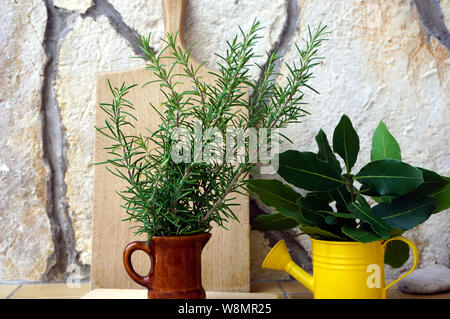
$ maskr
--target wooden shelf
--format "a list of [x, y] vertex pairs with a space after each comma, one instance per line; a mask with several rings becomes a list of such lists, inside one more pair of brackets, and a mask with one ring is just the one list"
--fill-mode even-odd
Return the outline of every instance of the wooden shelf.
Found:
[[[141, 289], [95, 289], [80, 298], [83, 299], [147, 299], [147, 290]], [[207, 296], [207, 299], [278, 299], [279, 297], [276, 293], [253, 293], [231, 292], [206, 292]]]
[[[71, 288], [62, 283], [34, 283], [32, 284], [0, 284], [0, 299], [6, 298], [11, 299], [45, 298], [56, 299], [77, 299], [81, 298], [88, 299], [146, 299], [147, 289], [96, 289], [91, 291], [90, 283], [81, 283], [80, 287], [76, 288]], [[212, 299], [312, 299], [313, 295], [303, 286], [295, 281], [266, 281], [262, 282], [253, 282], [251, 286], [251, 293], [227, 292], [207, 292], [207, 298]], [[388, 290], [388, 299], [450, 299], [450, 292], [428, 295], [416, 295], [403, 293], [396, 286]]]

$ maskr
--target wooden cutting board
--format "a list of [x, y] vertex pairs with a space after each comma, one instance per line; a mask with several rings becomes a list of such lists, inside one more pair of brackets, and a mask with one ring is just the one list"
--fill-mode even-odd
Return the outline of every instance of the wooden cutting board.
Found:
[[[138, 240], [146, 240], [146, 237], [136, 237], [130, 229], [133, 224], [121, 220], [127, 217], [126, 212], [119, 206], [123, 203], [115, 191], [125, 189], [125, 182], [109, 173], [103, 165], [94, 166], [94, 197], [91, 283], [92, 289], [101, 288], [142, 288], [131, 280], [125, 272], [122, 260], [123, 249], [130, 242]], [[249, 196], [238, 195], [236, 201], [241, 204], [232, 209], [241, 222], [230, 221], [227, 225], [229, 232], [216, 226], [212, 232], [212, 237], [202, 253], [202, 277], [205, 290], [216, 291], [236, 291], [247, 292], [250, 288], [249, 225]], [[145, 134], [145, 127], [153, 130], [159, 125], [159, 118], [150, 106], [149, 101], [158, 106], [164, 100], [157, 83], [141, 88], [143, 84], [154, 79], [153, 73], [143, 68], [123, 72], [102, 74], [97, 75], [97, 105], [101, 102], [110, 103], [112, 97], [107, 84], [108, 78], [113, 87], [120, 87], [123, 82], [127, 85], [138, 84], [127, 96], [128, 100], [132, 102], [136, 108], [135, 115], [139, 120], [135, 129]], [[187, 0], [162, 0], [165, 32], [174, 33], [179, 31], [178, 39], [180, 47], [185, 48], [183, 38], [184, 13]], [[95, 142], [95, 162], [102, 162], [107, 158], [107, 154], [103, 147], [110, 145], [110, 141], [100, 134], [96, 133]], [[132, 260], [136, 271], [142, 275], [147, 274], [150, 268], [150, 262], [148, 256], [138, 251], [133, 256]], [[100, 127], [104, 126], [105, 113], [97, 106], [96, 113], [96, 126]], [[204, 80], [209, 83], [213, 84], [213, 76], [208, 74], [209, 70], [204, 66], [200, 73]], [[190, 88], [190, 83], [185, 80], [184, 89]], [[199, 63], [193, 61], [194, 68]]]

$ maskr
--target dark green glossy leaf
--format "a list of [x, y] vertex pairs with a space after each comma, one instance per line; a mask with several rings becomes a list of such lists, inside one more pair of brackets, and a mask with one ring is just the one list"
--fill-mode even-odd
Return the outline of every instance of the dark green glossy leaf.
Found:
[[364, 195], [375, 197], [379, 197], [380, 195], [368, 186], [369, 185], [361, 185], [359, 192]]
[[356, 200], [360, 205], [366, 209], [370, 210], [371, 207], [370, 206], [364, 197], [360, 195], [357, 195], [355, 199], [356, 199]]
[[398, 240], [394, 240], [387, 243], [386, 246], [385, 254], [384, 258], [384, 262], [394, 268], [399, 268], [408, 260], [409, 256], [409, 246], [405, 242]]
[[299, 210], [297, 213], [296, 217], [295, 219], [303, 226], [311, 226], [315, 227], [317, 223], [318, 224], [322, 226], [323, 225], [323, 221], [321, 220], [317, 220], [316, 216], [308, 214], [307, 212], [306, 215], [303, 211]]
[[359, 144], [359, 138], [351, 123], [350, 119], [345, 115], [343, 115], [340, 120], [334, 131], [333, 138], [333, 150], [343, 159], [348, 171], [349, 172], [354, 165], [356, 161], [360, 147]]
[[391, 203], [392, 201], [395, 197], [393, 196], [381, 196], [379, 197], [372, 197], [372, 198], [375, 202], [380, 203], [384, 202], [387, 203]]
[[318, 145], [319, 150], [318, 153], [318, 158], [323, 160], [327, 162], [339, 173], [341, 173], [341, 168], [340, 164], [330, 146], [327, 137], [325, 133], [321, 128], [318, 134], [317, 134], [315, 138]]
[[394, 227], [393, 227], [390, 229], [390, 233], [391, 237], [398, 236], [402, 235], [404, 232], [404, 231]]
[[412, 198], [408, 196], [403, 196], [396, 198], [390, 203], [380, 203], [372, 208], [372, 214], [382, 219], [390, 226], [404, 231], [412, 228], [420, 224], [429, 218], [433, 211], [438, 206], [438, 201], [431, 197], [426, 197], [419, 199]]
[[344, 234], [348, 236], [354, 240], [359, 242], [366, 243], [376, 241], [382, 239], [379, 235], [375, 233], [370, 231], [352, 227], [347, 225], [343, 225], [341, 229]]
[[329, 231], [324, 230], [318, 227], [310, 226], [300, 226], [301, 231], [313, 238], [318, 239], [328, 240], [341, 241], [347, 241], [347, 239], [341, 236], [335, 234]]
[[374, 191], [381, 195], [403, 195], [413, 190], [423, 182], [422, 172], [418, 169], [410, 165], [395, 159], [383, 159], [381, 160], [373, 161], [364, 166], [356, 176], [356, 180], [367, 186]]
[[380, 203], [384, 202], [381, 197], [371, 197], [376, 203]]
[[335, 225], [337, 222], [337, 218], [331, 215], [327, 215], [329, 216], [325, 216], [325, 222], [329, 225]]
[[385, 124], [381, 120], [375, 131], [373, 137], [372, 142], [371, 157], [371, 161], [383, 159], [394, 159], [401, 160], [401, 152], [400, 147], [398, 143], [388, 130]]
[[298, 204], [302, 207], [307, 209], [311, 211], [330, 210], [331, 210], [331, 208], [328, 203], [328, 202], [309, 193], [302, 199], [298, 199]]
[[317, 211], [322, 210], [331, 210], [331, 207], [325, 202], [319, 199], [309, 196], [299, 198], [297, 202], [301, 212], [302, 216], [306, 219], [307, 223], [303, 223], [311, 226], [317, 226], [321, 227], [325, 226], [325, 221], [322, 215], [318, 214]]
[[326, 202], [327, 204], [331, 203], [334, 199], [331, 195], [330, 192], [309, 192], [307, 195], [307, 197], [311, 197], [318, 198], [316, 199], [323, 201], [321, 202]]
[[264, 231], [283, 230], [290, 229], [299, 225], [298, 221], [294, 219], [285, 216], [279, 213], [274, 213], [276, 214], [258, 216], [253, 222], [252, 229], [255, 230]]
[[297, 199], [302, 196], [294, 190], [289, 186], [285, 184], [278, 180], [273, 180], [256, 179], [254, 180], [248, 180], [247, 183], [249, 191], [257, 195], [262, 202], [267, 205], [273, 207], [283, 214], [289, 217], [295, 217], [290, 215], [298, 211]]
[[444, 210], [449, 208], [450, 206], [450, 184], [447, 184], [447, 185], [440, 189], [432, 193], [431, 196], [435, 198], [439, 201], [439, 205], [434, 209], [433, 214]]
[[331, 211], [319, 211], [317, 212], [323, 215], [330, 215], [341, 218], [349, 219], [353, 219], [355, 218], [352, 214], [348, 213], [344, 213]]
[[424, 181], [418, 187], [408, 194], [410, 196], [416, 197], [418, 198], [426, 196], [438, 191], [450, 183], [446, 178], [432, 171], [423, 168], [417, 167], [422, 173]]
[[333, 198], [336, 202], [337, 210], [340, 211], [346, 211], [348, 203], [352, 202], [351, 201], [351, 197], [350, 193], [347, 189], [347, 187], [344, 183], [343, 185], [341, 185], [335, 189], [330, 191], [330, 193]]
[[394, 197], [392, 196], [380, 196], [380, 194], [379, 194], [366, 185], [362, 185], [360, 188], [359, 192], [364, 195], [371, 196], [371, 197], [376, 203], [386, 202], [390, 203]]
[[383, 238], [386, 239], [390, 238], [389, 232], [390, 228], [388, 224], [380, 217], [372, 213], [369, 206], [369, 208], [354, 202], [352, 202], [346, 207], [356, 218], [361, 220], [367, 222], [375, 232]]
[[317, 155], [311, 152], [300, 152], [292, 150], [289, 150], [279, 154], [279, 163], [278, 174], [288, 182], [300, 188], [311, 191], [327, 191], [335, 188], [344, 183], [341, 178], [340, 174], [335, 171], [330, 164], [318, 158]]

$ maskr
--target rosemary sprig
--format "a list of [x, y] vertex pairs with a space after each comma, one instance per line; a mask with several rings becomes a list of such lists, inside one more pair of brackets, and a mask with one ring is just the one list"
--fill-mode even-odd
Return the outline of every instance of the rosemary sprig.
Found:
[[[313, 34], [309, 28], [309, 38], [303, 51], [298, 47], [299, 62], [287, 65], [286, 85], [280, 86], [276, 80], [278, 75], [275, 65], [281, 58], [275, 50], [268, 55], [259, 80], [251, 79], [248, 72], [252, 60], [255, 56], [253, 49], [259, 38], [260, 23], [255, 21], [247, 33], [242, 31], [229, 42], [226, 54], [221, 56], [213, 85], [203, 82], [198, 73], [203, 64], [196, 68], [190, 63], [192, 46], [183, 51], [177, 44], [177, 34], [167, 34], [162, 49], [156, 54], [150, 47], [150, 37], [139, 37], [140, 44], [147, 67], [157, 78], [144, 85], [158, 85], [165, 98], [161, 106], [150, 105], [160, 117], [159, 127], [146, 136], [126, 134], [124, 128], [138, 121], [133, 114], [133, 104], [124, 98], [135, 85], [111, 88], [112, 103], [101, 103], [100, 107], [106, 114], [105, 126], [95, 128], [112, 142], [107, 148], [110, 157], [103, 163], [111, 173], [125, 180], [129, 186], [118, 192], [124, 202], [123, 207], [128, 215], [127, 220], [137, 222], [135, 234], [146, 233], [149, 239], [156, 235], [184, 235], [210, 231], [213, 222], [225, 228], [225, 221], [237, 218], [233, 211], [233, 194], [241, 193], [245, 185], [245, 178], [255, 165], [247, 154], [239, 164], [223, 160], [204, 161], [198, 160], [175, 162], [176, 145], [182, 143], [191, 150], [199, 149], [200, 153], [211, 147], [220, 145], [216, 139], [204, 136], [200, 141], [195, 137], [196, 129], [205, 132], [212, 129], [225, 136], [229, 129], [247, 131], [251, 128], [266, 128], [270, 139], [275, 130], [296, 122], [298, 118], [307, 114], [302, 89], [307, 88], [317, 92], [307, 83], [312, 77], [312, 68], [318, 64], [317, 51], [323, 40], [325, 27], [319, 26]], [[182, 78], [192, 84], [190, 89], [182, 90], [179, 85]], [[254, 92], [250, 100], [245, 97], [249, 86]], [[176, 131], [184, 133], [174, 138]], [[244, 146], [248, 151], [248, 140]], [[181, 74], [174, 71], [182, 69]], [[236, 145], [233, 154], [238, 151]], [[168, 56], [165, 51], [171, 52]]]

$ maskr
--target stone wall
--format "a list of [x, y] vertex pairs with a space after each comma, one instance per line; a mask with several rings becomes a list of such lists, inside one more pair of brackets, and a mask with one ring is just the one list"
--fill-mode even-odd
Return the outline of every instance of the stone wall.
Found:
[[[0, 281], [63, 281], [69, 264], [79, 264], [83, 276], [88, 279], [91, 251], [91, 238], [94, 118], [96, 100], [95, 81], [97, 72], [120, 71], [140, 66], [142, 62], [129, 57], [139, 53], [136, 43], [137, 35], [152, 32], [152, 45], [157, 51], [163, 31], [162, 11], [160, 0], [26, 0], [1, 0], [0, 7], [2, 13], [0, 41], [3, 53], [0, 57], [2, 94], [0, 124], [3, 133], [0, 138]], [[212, 69], [217, 59], [213, 53], [224, 53], [226, 41], [238, 32], [238, 24], [247, 29], [256, 17], [264, 25], [263, 38], [255, 49], [261, 55], [277, 46], [288, 62], [295, 60], [295, 42], [302, 46], [308, 25], [315, 27], [321, 22], [328, 25], [329, 39], [319, 51], [325, 60], [316, 69], [313, 85], [321, 95], [307, 94], [309, 116], [300, 123], [287, 128], [286, 133], [295, 141], [291, 148], [315, 150], [314, 134], [322, 127], [329, 136], [343, 112], [349, 115], [361, 137], [361, 150], [357, 169], [369, 158], [371, 134], [379, 120], [383, 120], [400, 143], [405, 161], [435, 170], [444, 175], [450, 175], [449, 125], [450, 99], [450, 1], [404, 0], [387, 1], [375, 0], [330, 1], [318, 0], [239, 0], [210, 1], [202, 0], [189, 0], [186, 14], [185, 37], [187, 44], [198, 42], [193, 52], [197, 60], [207, 60]], [[450, 215], [445, 211], [405, 235], [417, 242], [421, 256], [421, 266], [437, 263], [450, 266], [449, 251]], [[275, 240], [290, 235], [286, 233], [252, 234], [252, 279], [287, 278], [283, 273], [260, 270], [261, 260]], [[300, 237], [299, 241], [289, 243], [295, 258], [309, 268], [310, 240]], [[252, 217], [258, 215], [263, 208], [252, 202]], [[410, 265], [410, 261], [402, 269], [388, 272], [390, 276], [396, 276]], [[251, 75], [256, 78], [260, 75], [255, 67]]]

